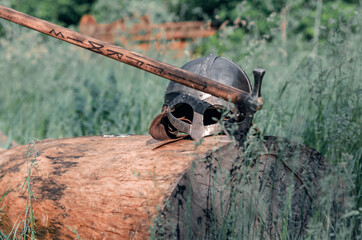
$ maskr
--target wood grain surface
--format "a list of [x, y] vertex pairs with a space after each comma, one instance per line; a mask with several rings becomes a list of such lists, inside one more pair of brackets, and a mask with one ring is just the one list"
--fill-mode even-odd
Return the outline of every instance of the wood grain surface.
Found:
[[[31, 184], [35, 198], [33, 204], [36, 221], [37, 239], [74, 239], [76, 235], [68, 227], [76, 229], [82, 239], [147, 239], [149, 235], [149, 228], [152, 220], [164, 206], [165, 202], [171, 195], [179, 180], [195, 158], [202, 157], [209, 151], [215, 147], [229, 143], [226, 137], [216, 137], [206, 138], [200, 146], [195, 150], [195, 141], [185, 140], [170, 144], [153, 150], [159, 144], [149, 136], [131, 136], [117, 137], [89, 136], [91, 137], [68, 138], [53, 140], [45, 140], [34, 143], [39, 154], [36, 159], [37, 165], [32, 171], [32, 180]], [[24, 217], [25, 213], [27, 191], [21, 189], [26, 176], [27, 145], [12, 148], [0, 154], [0, 196], [10, 188], [10, 191], [2, 203], [4, 214], [0, 223], [0, 229], [6, 233]]]

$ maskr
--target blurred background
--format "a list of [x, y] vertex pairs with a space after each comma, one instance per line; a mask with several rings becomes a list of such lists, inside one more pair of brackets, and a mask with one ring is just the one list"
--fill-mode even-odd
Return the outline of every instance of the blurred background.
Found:
[[[347, 187], [339, 193], [346, 202], [335, 224], [326, 230], [320, 230], [325, 223], [318, 217], [314, 219], [309, 231], [310, 235], [316, 234], [322, 238], [352, 239], [361, 233], [361, 215], [362, 211], [361, 190], [361, 85], [362, 67], [361, 0], [273, 0], [234, 1], [218, 0], [201, 1], [191, 0], [132, 0], [64, 0], [60, 1], [16, 0], [0, 0], [0, 4], [39, 18], [79, 31], [82, 16], [89, 15], [83, 23], [94, 24], [91, 34], [97, 34], [95, 29], [119, 36], [112, 40], [116, 44], [179, 67], [194, 58], [214, 53], [232, 60], [244, 69], [252, 81], [252, 70], [258, 66], [267, 70], [261, 91], [265, 102], [264, 108], [255, 115], [254, 121], [264, 134], [285, 137], [307, 144], [323, 154], [345, 179]], [[25, 144], [32, 138], [41, 139], [106, 134], [147, 134], [150, 122], [161, 111], [164, 91], [169, 81], [142, 71], [6, 21], [0, 18], [0, 130], [7, 138], [0, 147], [9, 149], [14, 141], [19, 144]], [[165, 23], [183, 22], [202, 22], [202, 30], [209, 33], [199, 36], [183, 35], [177, 38], [155, 37]], [[331, 208], [322, 214], [332, 219]], [[144, 30], [148, 38], [135, 38], [135, 34], [141, 36]]]

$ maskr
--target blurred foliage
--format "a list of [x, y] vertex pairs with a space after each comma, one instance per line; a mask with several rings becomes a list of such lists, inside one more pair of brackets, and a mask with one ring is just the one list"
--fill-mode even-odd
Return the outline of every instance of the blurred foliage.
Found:
[[[142, 16], [148, 15], [153, 22], [160, 22], [176, 20], [211, 20], [217, 25], [227, 22], [229, 27], [231, 25], [238, 27], [231, 37], [237, 42], [245, 33], [249, 33], [251, 29], [258, 32], [260, 36], [270, 36], [275, 29], [279, 28], [282, 21], [281, 16], [284, 16], [288, 22], [288, 34], [294, 34], [303, 33], [305, 39], [312, 39], [316, 14], [316, 5], [317, 1], [307, 0], [297, 0], [293, 1], [287, 0], [256, 0], [252, 1], [220, 0], [201, 1], [193, 0], [155, 0], [151, 1], [143, 0], [125, 1], [127, 0], [66, 0], [56, 1], [46, 0], [42, 1], [32, 0], [0, 0], [1, 4], [10, 6], [17, 10], [48, 21], [65, 26], [73, 25], [77, 25], [82, 15], [87, 14], [93, 14], [97, 21], [107, 23], [125, 17], [137, 20]], [[341, 17], [350, 18], [354, 13], [356, 5], [360, 4], [359, 0], [341, 0], [337, 1], [329, 0], [323, 0], [323, 10], [321, 18], [321, 28], [327, 25], [332, 21]]]
[[106, 23], [109, 23], [118, 19], [127, 18], [132, 21], [137, 21], [141, 17], [146, 15], [150, 17], [151, 21], [156, 23], [159, 22], [172, 21], [174, 16], [167, 8], [167, 4], [164, 4], [162, 0], [155, 0], [151, 1], [143, 0], [135, 0], [131, 1], [123, 0], [101, 0], [103, 1], [98, 1], [93, 5], [91, 13], [95, 18], [98, 21]]
[[[280, 39], [282, 44], [289, 38], [296, 36], [308, 41], [313, 39], [314, 35], [315, 27], [323, 31], [334, 25], [340, 20], [350, 22], [349, 28], [355, 32], [358, 22], [351, 23], [351, 20], [357, 12], [359, 4], [351, 3], [351, 1], [323, 1], [322, 11], [320, 16], [316, 16], [316, 5], [317, 1], [300, 0], [292, 1], [286, 1], [248, 1], [238, 2], [235, 8], [231, 9], [220, 7], [214, 18], [227, 23], [224, 28], [218, 31], [217, 35], [203, 41], [198, 47], [196, 52], [202, 55], [210, 51], [216, 52], [223, 55], [229, 48], [233, 49], [238, 46], [245, 35], [251, 35], [259, 39], [264, 39], [268, 41], [275, 39], [275, 34], [285, 34], [284, 39]], [[317, 35], [320, 41], [326, 40], [323, 35]], [[320, 21], [317, 27], [316, 25], [318, 17]]]
[[36, 0], [9, 0], [10, 6], [14, 9], [45, 20], [57, 24], [64, 26], [74, 25], [78, 23], [83, 14], [88, 14], [92, 6], [96, 0], [59, 0], [61, 1], [44, 0], [40, 1]]
[[[266, 33], [269, 29], [273, 27], [273, 23], [272, 19], [286, 9], [291, 12], [290, 16], [302, 21], [300, 30], [303, 30], [305, 26], [313, 25], [316, 3], [318, 1], [304, 0], [297, 0], [293, 1], [287, 0], [263, 0], [243, 1], [213, 0], [201, 2], [196, 0], [174, 0], [172, 1], [165, 1], [169, 7], [170, 11], [175, 13], [178, 18], [182, 20], [217, 20], [222, 22], [226, 21], [233, 22], [239, 18], [248, 22], [255, 21], [260, 31], [261, 32]], [[344, 11], [349, 11], [349, 13], [345, 13], [347, 16], [351, 14], [350, 10], [357, 4], [359, 4], [359, 0], [352, 1], [350, 0], [339, 1], [329, 0], [324, 0], [323, 3], [325, 6], [323, 9], [323, 20], [327, 22], [329, 18], [334, 18]], [[308, 17], [311, 21], [307, 21]]]

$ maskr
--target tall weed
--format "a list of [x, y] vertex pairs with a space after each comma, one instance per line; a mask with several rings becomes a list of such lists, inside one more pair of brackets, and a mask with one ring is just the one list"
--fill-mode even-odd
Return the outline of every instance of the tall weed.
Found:
[[[22, 144], [27, 137], [35, 137], [40, 139], [105, 134], [119, 134], [123, 133], [138, 134], [146, 134], [152, 118], [160, 111], [163, 100], [163, 92], [167, 84], [165, 80], [150, 74], [65, 43], [47, 37], [31, 30], [0, 20], [7, 32], [6, 37], [0, 39], [0, 55], [4, 57], [0, 65], [1, 80], [0, 93], [0, 113], [1, 117], [0, 128], [6, 135], [14, 138], [18, 142]], [[157, 59], [180, 65], [175, 59], [167, 60], [165, 56], [155, 51], [148, 54]]]
[[[361, 239], [362, 201], [362, 194], [361, 185], [362, 175], [361, 158], [362, 154], [361, 129], [361, 105], [360, 100], [362, 89], [361, 72], [362, 68], [361, 27], [362, 20], [360, 15], [361, 9], [357, 8], [349, 18], [341, 15], [329, 20], [327, 25], [320, 25], [318, 41], [305, 41], [303, 35], [292, 32], [288, 32], [288, 28], [278, 28], [273, 30], [271, 36], [260, 36], [256, 29], [250, 26], [250, 33], [235, 41], [235, 34], [236, 28], [230, 26], [219, 32], [217, 36], [207, 40], [208, 47], [201, 50], [205, 53], [215, 52], [233, 60], [245, 69], [249, 76], [252, 76], [252, 70], [258, 66], [266, 69], [262, 92], [265, 102], [264, 108], [255, 114], [254, 122], [264, 135], [284, 137], [306, 144], [321, 152], [328, 162], [328, 169], [325, 176], [321, 182], [321, 192], [315, 202], [314, 213], [307, 227], [305, 238], [310, 239]], [[224, 223], [230, 225], [224, 229], [240, 226], [239, 222], [246, 221], [243, 227], [251, 226], [252, 222], [246, 219], [248, 208], [248, 199], [240, 201], [241, 207], [238, 213], [231, 214], [232, 221]], [[286, 214], [282, 220], [283, 233], [290, 229], [288, 222], [290, 208], [287, 203], [284, 210]], [[280, 17], [280, 25], [293, 25], [293, 21], [297, 21], [291, 13], [285, 18]], [[224, 239], [223, 226], [213, 229], [215, 239]], [[246, 235], [236, 232], [235, 238]], [[288, 235], [282, 235], [281, 239], [289, 239]], [[243, 191], [241, 182], [240, 187], [239, 193]], [[317, 43], [319, 51], [315, 50]]]
[[[12, 228], [7, 234], [3, 233], [3, 229], [0, 229], [0, 240], [17, 239], [36, 239], [36, 223], [35, 225], [36, 218], [34, 212], [33, 206], [33, 202], [35, 199], [32, 188], [32, 170], [37, 167], [37, 160], [38, 152], [36, 148], [34, 140], [31, 140], [28, 146], [26, 154], [26, 174], [24, 182], [21, 189], [16, 189], [21, 192], [25, 192], [26, 202], [25, 209], [24, 209]], [[0, 204], [10, 190], [10, 186], [8, 191], [4, 193], [0, 199]], [[3, 213], [2, 211], [4, 207], [0, 207], [0, 224], [2, 217]]]

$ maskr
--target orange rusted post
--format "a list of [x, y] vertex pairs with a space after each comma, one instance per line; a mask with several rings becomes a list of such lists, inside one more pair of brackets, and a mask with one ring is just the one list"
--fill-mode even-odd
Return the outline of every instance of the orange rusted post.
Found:
[[201, 76], [176, 67], [125, 49], [99, 40], [51, 23], [28, 15], [0, 5], [0, 17], [18, 24], [70, 43], [102, 55], [138, 68], [162, 77], [198, 90], [230, 101], [237, 104], [243, 103], [250, 94], [246, 92], [230, 86], [225, 85], [207, 78]]

